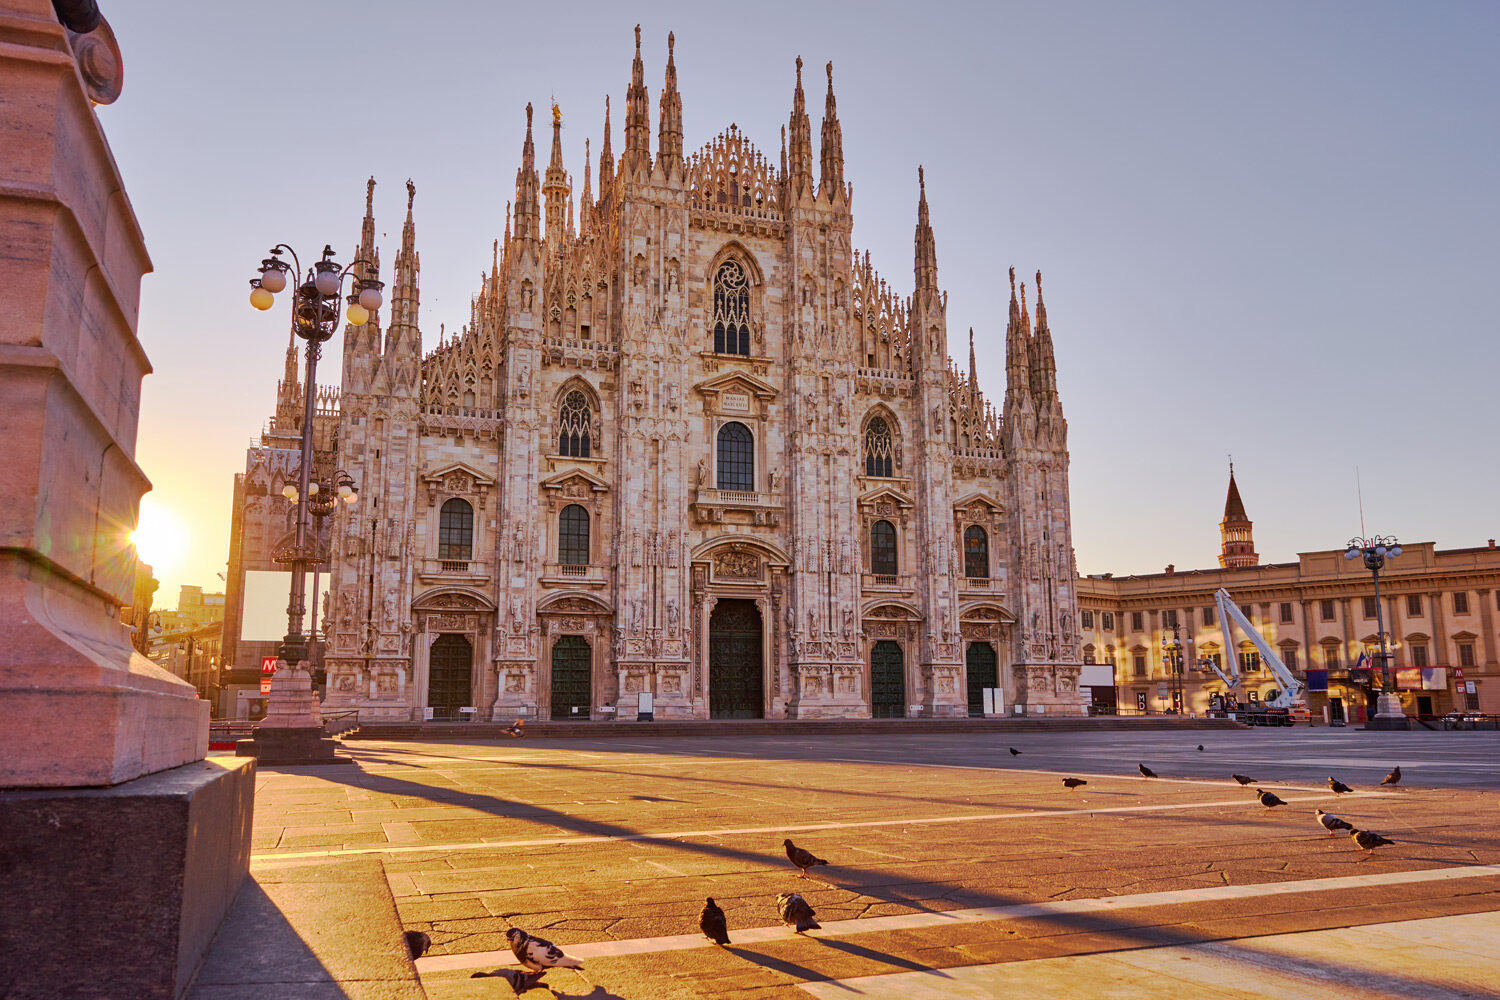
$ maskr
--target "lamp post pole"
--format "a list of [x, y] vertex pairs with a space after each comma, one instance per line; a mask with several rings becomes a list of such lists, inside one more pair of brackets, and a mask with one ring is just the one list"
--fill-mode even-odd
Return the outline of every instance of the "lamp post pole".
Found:
[[1406, 729], [1408, 724], [1398, 696], [1394, 693], [1390, 665], [1390, 654], [1384, 627], [1384, 618], [1379, 586], [1380, 571], [1384, 567], [1386, 559], [1399, 557], [1402, 550], [1395, 536], [1377, 536], [1368, 538], [1356, 537], [1350, 540], [1345, 552], [1345, 558], [1350, 561], [1362, 557], [1373, 578], [1381, 677], [1382, 693], [1378, 701], [1376, 717], [1366, 726], [1378, 729]]
[[1170, 640], [1163, 635], [1162, 644], [1170, 675], [1172, 699], [1172, 711], [1180, 716], [1185, 710], [1185, 695], [1182, 674], [1182, 647], [1180, 639], [1179, 626], [1175, 624], [1171, 626], [1172, 634]]

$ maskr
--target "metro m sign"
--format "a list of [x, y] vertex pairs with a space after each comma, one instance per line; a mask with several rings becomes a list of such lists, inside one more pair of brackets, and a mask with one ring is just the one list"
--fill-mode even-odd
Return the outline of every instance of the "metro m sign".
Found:
[[262, 658], [262, 675], [270, 675], [276, 672], [279, 659], [277, 656], [267, 656]]

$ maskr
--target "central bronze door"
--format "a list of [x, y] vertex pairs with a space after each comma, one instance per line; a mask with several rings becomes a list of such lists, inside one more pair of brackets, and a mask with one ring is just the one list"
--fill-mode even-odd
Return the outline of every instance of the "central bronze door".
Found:
[[876, 643], [871, 652], [871, 706], [872, 718], [901, 718], [905, 716], [904, 671], [904, 656], [901, 646], [893, 641], [883, 640]]
[[969, 645], [966, 655], [967, 690], [968, 712], [969, 716], [983, 716], [983, 688], [998, 688], [997, 658], [993, 645], [977, 642]]
[[717, 602], [711, 615], [709, 629], [709, 713], [711, 718], [762, 718], [764, 700], [762, 668], [762, 625], [760, 611], [753, 600], [725, 599]]
[[586, 638], [576, 635], [563, 635], [558, 638], [553, 648], [551, 666], [551, 718], [555, 720], [589, 720], [591, 704], [591, 650]]
[[434, 709], [434, 718], [457, 718], [460, 714], [457, 709], [471, 705], [472, 677], [472, 647], [465, 636], [453, 634], [442, 634], [434, 641], [430, 649], [427, 705]]

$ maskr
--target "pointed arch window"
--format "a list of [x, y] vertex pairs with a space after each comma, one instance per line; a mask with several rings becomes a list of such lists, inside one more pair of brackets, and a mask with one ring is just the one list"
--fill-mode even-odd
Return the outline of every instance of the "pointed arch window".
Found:
[[713, 331], [715, 352], [748, 356], [750, 352], [749, 308], [750, 300], [748, 279], [741, 263], [731, 259], [723, 262], [716, 271], [713, 281], [713, 313], [711, 323]]
[[587, 395], [580, 389], [574, 389], [565, 396], [559, 412], [559, 455], [571, 457], [590, 458], [591, 448], [590, 433], [592, 422], [592, 412]]
[[869, 421], [865, 434], [865, 475], [873, 477], [892, 477], [894, 468], [894, 439], [888, 422], [882, 417], [876, 416]]
[[872, 524], [870, 531], [871, 553], [871, 573], [878, 576], [896, 576], [898, 572], [898, 564], [896, 532], [890, 521], [878, 520]]
[[754, 491], [754, 444], [752, 434], [744, 424], [737, 422], [730, 422], [723, 425], [718, 433], [717, 464], [717, 489], [750, 492]]
[[561, 511], [559, 517], [559, 529], [558, 562], [564, 565], [585, 565], [589, 563], [590, 534], [589, 513], [579, 504], [570, 504]]
[[975, 579], [989, 577], [989, 557], [987, 532], [981, 526], [972, 525], [965, 530], [964, 541], [965, 577]]
[[459, 498], [452, 498], [444, 502], [440, 510], [438, 558], [442, 560], [465, 561], [472, 557], [473, 528], [473, 508], [467, 501]]

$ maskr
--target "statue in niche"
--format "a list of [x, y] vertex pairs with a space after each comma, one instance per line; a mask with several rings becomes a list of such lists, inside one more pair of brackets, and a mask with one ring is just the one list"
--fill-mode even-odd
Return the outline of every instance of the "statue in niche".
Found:
[[631, 536], [631, 542], [630, 557], [631, 565], [637, 567], [641, 566], [642, 545], [641, 536], [639, 531], [634, 531]]
[[513, 551], [512, 553], [514, 562], [519, 563], [523, 562], [524, 558], [525, 540], [525, 529], [523, 523], [518, 519], [514, 525], [512, 534], [513, 538]]
[[851, 638], [853, 633], [853, 622], [854, 616], [853, 609], [846, 605], [843, 609], [843, 619], [842, 634], [845, 639]]
[[522, 605], [521, 596], [512, 594], [510, 601], [510, 613], [512, 628], [512, 632], [519, 634], [522, 630]]
[[852, 568], [851, 541], [848, 536], [845, 536], [840, 539], [840, 547], [839, 570], [840, 574], [846, 575], [850, 573]]
[[666, 554], [667, 565], [674, 568], [678, 566], [678, 539], [677, 532], [674, 530], [669, 533]]
[[782, 477], [779, 468], [773, 468], [769, 475], [769, 488], [771, 492], [775, 492], [779, 490]]
[[529, 365], [523, 362], [518, 368], [517, 381], [517, 393], [519, 397], [524, 398], [529, 395], [530, 379], [530, 370]]
[[668, 386], [667, 395], [667, 399], [669, 408], [675, 411], [679, 408], [681, 396], [681, 387], [674, 382]]
[[339, 598], [339, 622], [344, 627], [349, 627], [353, 624], [355, 599], [352, 591], [341, 591]]
[[676, 637], [679, 624], [679, 612], [675, 600], [669, 600], [666, 608], [668, 636]]
[[700, 459], [697, 464], [697, 482], [700, 487], [706, 487], [708, 483], [708, 466], [705, 459]]
[[534, 299], [534, 292], [533, 287], [530, 281], [523, 281], [521, 287], [521, 309], [526, 312], [530, 312], [532, 308]]
[[383, 617], [382, 622], [384, 631], [395, 632], [397, 619], [396, 596], [394, 592], [389, 592], [384, 596], [383, 607]]
[[808, 615], [808, 627], [809, 635], [816, 635], [818, 631], [818, 616], [815, 608], [809, 608], [807, 613]]
[[840, 425], [846, 425], [848, 421], [848, 408], [847, 401], [840, 395], [836, 400], [837, 419]]

